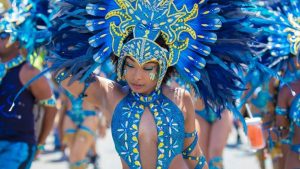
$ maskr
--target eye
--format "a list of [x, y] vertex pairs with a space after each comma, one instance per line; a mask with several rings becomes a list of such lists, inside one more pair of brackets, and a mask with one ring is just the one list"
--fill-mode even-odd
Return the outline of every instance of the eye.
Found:
[[154, 66], [146, 66], [148, 67], [144, 67], [144, 70], [148, 71], [152, 71], [154, 68]]
[[126, 66], [130, 68], [134, 68], [134, 65], [129, 63], [126, 63]]

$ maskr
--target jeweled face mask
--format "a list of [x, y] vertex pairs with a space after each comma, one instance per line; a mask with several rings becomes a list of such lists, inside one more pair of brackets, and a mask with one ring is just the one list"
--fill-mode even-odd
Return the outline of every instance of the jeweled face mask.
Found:
[[120, 56], [119, 55], [117, 74], [118, 72], [118, 78], [121, 79], [123, 71], [123, 68], [126, 57], [130, 56], [131, 57], [135, 59], [140, 65], [143, 65], [150, 62], [157, 62], [159, 65], [158, 80], [157, 89], [159, 88], [166, 73], [168, 66], [168, 59], [167, 57], [169, 53], [168, 51], [149, 39], [143, 38], [135, 38], [126, 43], [123, 47]]

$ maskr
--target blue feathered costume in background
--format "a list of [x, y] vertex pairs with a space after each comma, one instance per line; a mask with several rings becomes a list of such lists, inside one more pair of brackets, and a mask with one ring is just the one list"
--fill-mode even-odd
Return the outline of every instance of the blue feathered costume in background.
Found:
[[[255, 34], [258, 42], [257, 44], [253, 44], [252, 49], [261, 62], [275, 71], [280, 71], [284, 72], [284, 77], [281, 86], [286, 85], [288, 86], [295, 97], [289, 111], [277, 106], [274, 113], [278, 116], [288, 116], [291, 123], [289, 131], [290, 133], [287, 140], [282, 140], [282, 143], [287, 144], [285, 143], [291, 144], [294, 132], [294, 126], [299, 126], [300, 112], [299, 102], [300, 104], [299, 94], [295, 93], [288, 83], [298, 81], [300, 78], [299, 68], [300, 36], [300, 2], [297, 0], [291, 0], [281, 1], [275, 0], [277, 1], [253, 1], [257, 4], [257, 8], [253, 8], [249, 11], [246, 11], [255, 16], [247, 22], [245, 24], [250, 27]], [[285, 130], [283, 126], [276, 126], [272, 130], [280, 136], [282, 131]], [[299, 154], [299, 145], [291, 145], [291, 150]], [[270, 144], [272, 147], [272, 140], [270, 140]]]

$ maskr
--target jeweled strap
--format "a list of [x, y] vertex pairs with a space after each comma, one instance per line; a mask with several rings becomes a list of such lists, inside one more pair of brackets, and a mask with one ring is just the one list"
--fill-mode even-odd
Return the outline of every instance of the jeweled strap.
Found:
[[52, 95], [50, 98], [42, 100], [39, 101], [39, 104], [44, 106], [51, 107], [56, 107], [56, 100], [54, 96]]
[[185, 133], [185, 138], [188, 138], [195, 137], [192, 143], [182, 152], [183, 156], [184, 157], [189, 155], [195, 148], [197, 144], [198, 140], [198, 137], [196, 129], [194, 132], [190, 133]]
[[19, 65], [25, 61], [26, 59], [22, 56], [21, 55], [13, 59], [12, 60], [5, 63], [4, 63], [7, 70], [8, 70]]
[[71, 163], [70, 164], [70, 169], [83, 169], [88, 167], [88, 159], [84, 159], [79, 161]]
[[204, 166], [206, 162], [206, 160], [204, 156], [197, 157], [193, 156], [186, 156], [182, 157], [188, 160], [198, 161], [197, 162], [197, 163], [194, 169], [203, 169]]
[[185, 138], [190, 138], [195, 137], [192, 143], [182, 152], [183, 158], [189, 160], [193, 160], [197, 161], [197, 166], [196, 164], [195, 169], [202, 169], [204, 167], [205, 163], [205, 161], [206, 161], [204, 156], [197, 157], [193, 156], [190, 156], [190, 155], [197, 145], [198, 141], [198, 135], [196, 129], [194, 132], [190, 133], [185, 133]]
[[275, 114], [280, 116], [284, 116], [287, 115], [287, 109], [279, 107], [280, 106], [276, 106], [275, 110]]
[[294, 144], [296, 145], [291, 145], [291, 150], [294, 152], [299, 154], [300, 156], [300, 144]]
[[189, 133], [185, 133], [185, 138], [189, 138], [193, 137], [197, 135], [197, 131], [196, 130], [193, 132]]
[[294, 144], [296, 145], [291, 145], [291, 150], [297, 154], [298, 154], [298, 160], [300, 160], [300, 144]]
[[68, 73], [66, 73], [66, 71], [64, 71], [60, 72], [55, 78], [55, 80], [58, 84], [62, 84], [60, 83], [69, 77], [70, 77], [72, 76]]
[[213, 157], [209, 162], [209, 169], [223, 169], [223, 158], [218, 156], [217, 157]]

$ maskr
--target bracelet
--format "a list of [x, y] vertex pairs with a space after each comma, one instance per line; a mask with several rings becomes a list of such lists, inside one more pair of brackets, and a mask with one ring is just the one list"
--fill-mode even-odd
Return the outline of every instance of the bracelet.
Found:
[[45, 149], [45, 144], [38, 144], [37, 146], [37, 150], [42, 151], [46, 150]]
[[39, 104], [44, 106], [51, 107], [56, 107], [56, 100], [54, 96], [52, 94], [51, 98], [42, 100], [39, 101]]
[[275, 114], [281, 116], [286, 116], [287, 114], [287, 109], [286, 109], [276, 106], [275, 110]]

